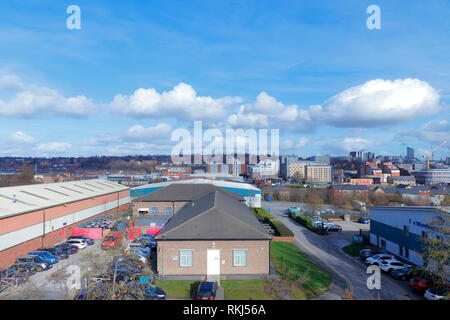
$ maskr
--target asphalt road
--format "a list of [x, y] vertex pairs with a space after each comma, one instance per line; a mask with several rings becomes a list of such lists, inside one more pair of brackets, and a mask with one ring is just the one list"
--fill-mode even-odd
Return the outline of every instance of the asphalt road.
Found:
[[[351, 241], [352, 235], [357, 233], [358, 225], [352, 230], [343, 229], [344, 236], [331, 234], [326, 236], [316, 234], [289, 218], [286, 214], [286, 208], [299, 204], [287, 202], [264, 202], [261, 207], [270, 209], [270, 213], [275, 216], [293, 231], [295, 236], [295, 244], [313, 260], [320, 264], [333, 278], [333, 285], [327, 293], [317, 298], [327, 300], [341, 300], [345, 289], [349, 289], [352, 293], [353, 298], [359, 300], [375, 299], [388, 300], [403, 300], [406, 296], [410, 299], [421, 299], [421, 297], [414, 293], [407, 287], [406, 283], [392, 279], [389, 275], [381, 274], [381, 290], [369, 290], [366, 283], [370, 274], [366, 273], [366, 266], [357, 259], [349, 256], [339, 249]], [[368, 226], [361, 225], [362, 229]], [[344, 222], [352, 224], [355, 222]]]

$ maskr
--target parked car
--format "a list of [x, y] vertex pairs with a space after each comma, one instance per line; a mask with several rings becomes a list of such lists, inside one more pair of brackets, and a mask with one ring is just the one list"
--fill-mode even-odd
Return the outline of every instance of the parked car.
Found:
[[140, 261], [144, 264], [148, 264], [148, 257], [141, 253], [137, 251], [133, 251], [129, 253], [130, 256], [139, 259], [139, 261]]
[[450, 292], [449, 288], [443, 287], [432, 287], [434, 288], [430, 288], [425, 291], [424, 296], [427, 300], [450, 300]]
[[165, 300], [166, 296], [166, 292], [156, 287], [148, 285], [145, 285], [144, 288], [144, 300]]
[[141, 251], [146, 254], [148, 255], [151, 253], [151, 249], [143, 244], [139, 242], [130, 242], [125, 250], [125, 252], [127, 252], [131, 250], [137, 250]]
[[70, 239], [72, 240], [67, 240], [66, 243], [74, 245], [78, 247], [78, 249], [83, 249], [87, 247], [87, 243], [86, 240], [82, 239]]
[[59, 248], [54, 247], [52, 248], [39, 248], [38, 251], [44, 251], [48, 252], [53, 255], [58, 257], [61, 259], [65, 259], [69, 258], [69, 253], [66, 253], [68, 252]]
[[399, 269], [393, 270], [390, 274], [394, 279], [401, 280], [408, 280], [408, 281], [414, 276], [413, 273], [414, 267], [408, 265], [401, 269]]
[[409, 286], [418, 292], [424, 292], [428, 289], [432, 288], [434, 286], [434, 282], [432, 279], [420, 277], [414, 277], [409, 280]]
[[214, 300], [216, 296], [217, 284], [217, 282], [205, 281], [203, 281], [199, 284], [195, 298], [195, 300]]
[[399, 270], [404, 268], [408, 266], [408, 265], [401, 262], [395, 259], [389, 259], [387, 260], [381, 260], [379, 264], [380, 269], [385, 272], [390, 273], [395, 270]]
[[149, 248], [145, 247], [132, 247], [130, 248], [125, 250], [125, 253], [132, 253], [136, 252], [140, 253], [146, 257], [149, 257], [151, 253], [151, 250]]
[[139, 275], [124, 269], [119, 269], [114, 272], [114, 270], [110, 270], [91, 279], [95, 282], [110, 282], [115, 280], [117, 282], [124, 282], [126, 283], [134, 281], [138, 279]]
[[62, 243], [64, 244], [59, 244], [54, 247], [65, 251], [66, 253], [73, 254], [77, 253], [79, 251], [78, 247], [72, 244], [66, 243]]
[[112, 231], [106, 236], [102, 242], [101, 247], [104, 250], [112, 248], [117, 248], [121, 246], [122, 242], [123, 233], [119, 231]]
[[369, 224], [370, 222], [370, 220], [366, 218], [361, 217], [361, 218], [358, 219], [357, 222], [363, 224]]
[[387, 260], [394, 259], [394, 256], [389, 254], [384, 254], [384, 253], [382, 254], [377, 254], [370, 257], [365, 260], [365, 264], [368, 265], [379, 265], [382, 260]]
[[340, 232], [342, 231], [342, 227], [339, 225], [332, 223], [328, 223], [324, 225], [324, 228], [328, 230], [329, 231], [333, 231]]
[[67, 240], [80, 239], [84, 239], [86, 242], [88, 246], [94, 245], [95, 243], [96, 242], [92, 239], [86, 236], [80, 235], [74, 235], [76, 236], [72, 236], [67, 239]]
[[59, 262], [59, 258], [56, 256], [55, 256], [48, 252], [44, 251], [34, 251], [27, 253], [30, 255], [37, 255], [43, 258], [45, 262], [52, 263], [50, 264], [55, 264]]
[[368, 249], [364, 249], [360, 250], [360, 252], [359, 256], [362, 261], [364, 261], [368, 258], [376, 254], [378, 254], [383, 253], [378, 250], [367, 248]]
[[15, 271], [15, 272], [24, 274], [28, 276], [31, 276], [38, 272], [37, 264], [33, 263], [29, 263], [25, 262], [26, 263], [17, 263], [12, 265], [7, 268]]
[[6, 283], [8, 283], [12, 285], [19, 285], [25, 283], [28, 279], [29, 275], [19, 272], [18, 271], [13, 269], [7, 268], [8, 269], [0, 270], [0, 278], [1, 282]]
[[146, 233], [147, 234], [142, 234], [141, 233], [140, 238], [145, 238], [154, 239], [155, 237], [154, 235]]
[[29, 263], [35, 264], [36, 270], [39, 272], [46, 270], [47, 270], [53, 267], [53, 264], [50, 263], [45, 261], [44, 260], [41, 256], [35, 255], [24, 255], [16, 258], [16, 263], [24, 263], [31, 264]]
[[145, 247], [150, 248], [155, 248], [157, 244], [156, 241], [156, 240], [149, 238], [138, 238], [134, 240], [133, 243], [139, 243], [144, 245]]
[[133, 266], [138, 267], [141, 269], [145, 266], [145, 264], [141, 262], [138, 258], [130, 256], [116, 256], [115, 258], [114, 256], [112, 263], [117, 263], [115, 262], [121, 263], [125, 263]]

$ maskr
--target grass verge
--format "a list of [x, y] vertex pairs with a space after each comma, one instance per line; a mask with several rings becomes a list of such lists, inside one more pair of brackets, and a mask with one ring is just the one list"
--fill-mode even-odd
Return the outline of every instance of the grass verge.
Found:
[[312, 261], [292, 243], [278, 242], [273, 241], [270, 245], [271, 252], [270, 256], [273, 266], [283, 281], [286, 288], [288, 288], [291, 299], [309, 299], [324, 293], [328, 289], [332, 282], [331, 276], [323, 270], [316, 264]]

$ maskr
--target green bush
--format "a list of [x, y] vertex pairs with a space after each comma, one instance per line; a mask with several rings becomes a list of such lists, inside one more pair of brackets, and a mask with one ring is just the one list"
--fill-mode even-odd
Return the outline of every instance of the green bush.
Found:
[[313, 229], [313, 222], [312, 218], [307, 216], [298, 215], [294, 217], [291, 217], [294, 219], [304, 226], [309, 229]]
[[263, 222], [268, 224], [273, 228], [275, 232], [275, 236], [289, 237], [294, 236], [293, 232], [279, 220], [275, 219], [270, 220], [270, 219], [267, 218], [263, 220]]
[[268, 219], [274, 219], [274, 216], [273, 216], [267, 212], [264, 208], [253, 208], [253, 211], [256, 217], [261, 220]]

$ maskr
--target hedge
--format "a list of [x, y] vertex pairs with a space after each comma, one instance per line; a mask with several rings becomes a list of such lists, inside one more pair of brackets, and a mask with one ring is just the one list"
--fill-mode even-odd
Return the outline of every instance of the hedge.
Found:
[[263, 221], [269, 224], [270, 224], [275, 231], [275, 236], [287, 237], [291, 237], [294, 236], [293, 232], [286, 226], [280, 221], [276, 219], [271, 220], [267, 219], [264, 220], [266, 221]]
[[313, 221], [311, 217], [307, 216], [298, 215], [296, 216], [291, 215], [291, 219], [292, 218], [297, 221], [301, 224], [307, 228], [312, 230], [313, 228]]
[[269, 213], [263, 208], [253, 208], [253, 211], [255, 215], [257, 218], [262, 220], [265, 219], [274, 219], [274, 216], [273, 216]]

